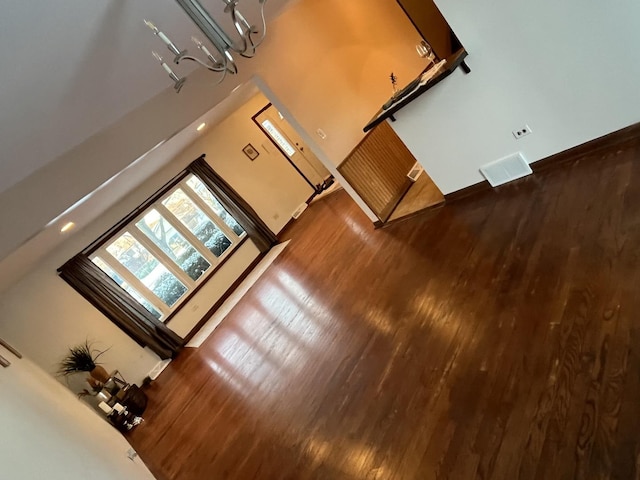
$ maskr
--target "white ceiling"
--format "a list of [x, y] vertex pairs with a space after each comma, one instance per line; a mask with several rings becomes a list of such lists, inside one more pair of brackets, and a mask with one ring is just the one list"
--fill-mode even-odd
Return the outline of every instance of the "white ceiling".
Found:
[[[143, 23], [144, 18], [152, 19], [179, 47], [194, 50], [190, 37], [200, 34], [174, 0], [59, 0], [55, 2], [7, 2], [0, 17], [0, 64], [2, 68], [0, 75], [0, 144], [2, 148], [2, 160], [0, 164], [0, 192], [4, 191], [38, 169], [80, 144], [170, 86], [171, 81], [150, 53], [154, 49], [169, 57], [169, 52]], [[281, 11], [287, 0], [269, 0], [265, 8], [271, 17]], [[222, 12], [223, 0], [202, 0], [203, 4], [214, 14]], [[243, 0], [239, 3], [248, 14], [256, 12], [257, 0]], [[181, 65], [180, 73], [190, 72]]]
[[[144, 17], [155, 22], [180, 48], [196, 51], [190, 39], [193, 34], [205, 39], [174, 0], [60, 0], [56, 2], [11, 2], [3, 7], [3, 14], [0, 18], [0, 66], [0, 143], [2, 150], [0, 165], [0, 194], [97, 134], [163, 91], [171, 88], [172, 82], [151, 54], [152, 49], [171, 59], [161, 41], [143, 24]], [[181, 132], [174, 132], [140, 158], [127, 159], [130, 165], [72, 206], [73, 220], [81, 225], [98, 215], [167, 163], [198, 136], [194, 126], [204, 121], [210, 126], [220, 122], [257, 92], [256, 86], [247, 83]], [[33, 235], [18, 248], [0, 257], [0, 292], [61, 242], [60, 224], [72, 212], [68, 212]], [[267, 17], [273, 19], [293, 0], [269, 0], [266, 5]], [[222, 0], [200, 0], [217, 18], [224, 18]], [[257, 0], [241, 0], [242, 11], [249, 16], [256, 13]], [[175, 69], [184, 76], [194, 69], [181, 65]], [[0, 208], [15, 209], [10, 204]]]

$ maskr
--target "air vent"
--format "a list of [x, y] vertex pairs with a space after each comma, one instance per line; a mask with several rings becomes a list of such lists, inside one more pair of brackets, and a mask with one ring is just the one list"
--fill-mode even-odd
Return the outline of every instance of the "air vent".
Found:
[[495, 187], [523, 177], [533, 173], [522, 153], [518, 152], [498, 160], [485, 165], [479, 169], [480, 171], [490, 184]]
[[421, 165], [417, 162], [416, 162], [407, 175], [408, 178], [413, 182], [415, 182], [423, 171], [424, 171]]

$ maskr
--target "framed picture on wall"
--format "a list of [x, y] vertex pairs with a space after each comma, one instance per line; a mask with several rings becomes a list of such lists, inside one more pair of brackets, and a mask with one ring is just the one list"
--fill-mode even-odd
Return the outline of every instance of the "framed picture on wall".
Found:
[[250, 144], [249, 144], [242, 149], [246, 156], [252, 161], [259, 156], [259, 152]]

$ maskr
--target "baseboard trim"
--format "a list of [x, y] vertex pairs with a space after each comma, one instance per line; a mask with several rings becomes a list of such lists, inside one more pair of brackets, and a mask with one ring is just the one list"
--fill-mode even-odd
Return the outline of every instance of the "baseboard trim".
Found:
[[419, 210], [395, 219], [389, 220], [381, 224], [378, 228], [385, 228], [410, 219], [414, 218], [418, 216], [424, 216], [430, 213], [434, 213], [445, 205], [445, 201], [443, 200], [439, 202]]
[[576, 160], [584, 156], [597, 154], [601, 151], [635, 140], [640, 139], [640, 122], [632, 125], [566, 150], [550, 156], [530, 164], [534, 173], [536, 173], [559, 167]]
[[[585, 156], [590, 155], [596, 155], [600, 152], [622, 144], [640, 139], [640, 122], [632, 125], [555, 154], [530, 164], [534, 174], [551, 170], [556, 168], [560, 168]], [[483, 181], [445, 195], [445, 202], [450, 203], [493, 189], [487, 181]]]
[[492, 189], [491, 185], [487, 181], [483, 181], [472, 185], [448, 194], [444, 194], [445, 203], [449, 203], [453, 202], [458, 201], [467, 197], [481, 193]]

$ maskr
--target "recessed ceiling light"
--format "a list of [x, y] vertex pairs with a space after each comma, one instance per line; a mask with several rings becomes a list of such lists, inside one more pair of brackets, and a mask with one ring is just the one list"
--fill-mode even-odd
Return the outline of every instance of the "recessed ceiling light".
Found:
[[206, 125], [206, 123], [202, 123], [197, 127], [197, 131], [200, 131], [204, 129]]
[[73, 222], [69, 222], [63, 226], [60, 231], [63, 233], [68, 231], [72, 229], [75, 225], [75, 223]]

